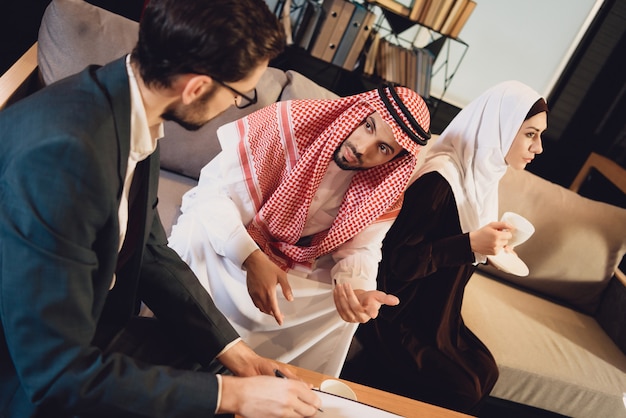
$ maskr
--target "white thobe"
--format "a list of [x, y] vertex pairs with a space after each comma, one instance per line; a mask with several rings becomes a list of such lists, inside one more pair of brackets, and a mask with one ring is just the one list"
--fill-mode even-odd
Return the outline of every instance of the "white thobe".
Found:
[[[339, 375], [357, 325], [343, 321], [337, 312], [332, 295], [333, 283], [349, 282], [353, 289], [372, 290], [376, 288], [376, 274], [381, 255], [381, 242], [393, 221], [389, 220], [374, 223], [330, 254], [320, 257], [314, 264], [312, 269], [297, 268], [286, 272], [295, 299], [290, 302], [283, 297], [281, 289], [276, 289], [279, 306], [284, 316], [283, 326], [279, 326], [273, 317], [259, 311], [254, 305], [248, 293], [243, 262], [258, 247], [245, 228], [256, 213], [253, 203], [250, 199], [238, 156], [233, 123], [224, 126], [218, 131], [222, 152], [203, 168], [198, 185], [183, 196], [182, 213], [173, 229], [168, 243], [189, 265], [212, 296], [217, 306], [231, 322], [244, 340], [260, 355], [334, 376]], [[329, 228], [354, 173], [342, 170], [331, 162], [310, 207], [303, 237]]]

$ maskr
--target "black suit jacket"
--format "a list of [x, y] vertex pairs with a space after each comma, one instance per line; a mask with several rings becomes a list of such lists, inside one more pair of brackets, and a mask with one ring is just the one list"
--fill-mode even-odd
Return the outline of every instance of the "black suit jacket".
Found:
[[136, 310], [139, 300], [143, 300], [164, 324], [195, 353], [200, 364], [208, 364], [237, 334], [219, 311], [186, 264], [169, 248], [157, 211], [157, 188], [159, 172], [159, 150], [138, 166], [136, 174], [145, 186], [137, 197], [145, 224], [135, 225], [135, 250], [123, 269], [118, 271], [116, 287], [108, 291], [118, 261], [119, 235], [118, 212], [130, 147], [130, 93], [124, 58], [102, 67], [92, 67], [45, 89], [0, 112], [0, 417], [29, 417], [47, 410], [52, 416], [97, 412], [106, 416], [132, 415], [173, 417], [211, 416], [216, 407], [217, 383], [214, 375], [142, 364], [124, 355], [103, 356], [95, 341], [104, 344], [123, 327]]

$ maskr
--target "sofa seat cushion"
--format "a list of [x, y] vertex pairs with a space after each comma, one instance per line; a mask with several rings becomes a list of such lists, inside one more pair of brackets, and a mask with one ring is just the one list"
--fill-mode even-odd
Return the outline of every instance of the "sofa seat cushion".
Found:
[[491, 396], [529, 405], [573, 417], [626, 417], [626, 408], [622, 399], [626, 390], [626, 357], [592, 317], [549, 301], [490, 278], [477, 271], [468, 282], [463, 301], [462, 314], [466, 324], [490, 349], [499, 367], [500, 375]]
[[530, 275], [521, 277], [499, 271], [492, 267], [480, 265], [481, 269], [506, 280], [540, 293], [591, 315], [596, 311], [602, 295], [626, 250], [626, 209], [585, 198], [570, 190], [541, 178], [527, 171], [509, 169], [499, 184], [499, 209], [501, 214], [507, 211], [515, 212], [527, 218], [534, 226], [536, 230], [529, 240], [514, 249], [520, 257], [529, 266]]
[[158, 207], [159, 215], [167, 236], [169, 237], [172, 228], [180, 214], [180, 209], [183, 195], [189, 190], [197, 184], [197, 181], [186, 176], [166, 170], [161, 169], [160, 174], [158, 189], [159, 206]]

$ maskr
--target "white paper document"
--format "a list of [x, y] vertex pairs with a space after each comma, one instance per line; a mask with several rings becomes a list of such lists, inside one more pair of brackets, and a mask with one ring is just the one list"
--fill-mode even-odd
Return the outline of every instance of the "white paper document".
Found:
[[321, 408], [323, 412], [318, 411], [315, 417], [320, 418], [397, 418], [401, 416], [363, 403], [321, 391], [316, 391], [322, 402]]

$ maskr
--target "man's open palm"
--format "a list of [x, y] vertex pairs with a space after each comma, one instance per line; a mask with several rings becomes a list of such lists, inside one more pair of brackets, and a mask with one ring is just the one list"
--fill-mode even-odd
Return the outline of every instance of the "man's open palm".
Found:
[[395, 296], [376, 290], [370, 291], [366, 291], [359, 289], [353, 290], [349, 283], [336, 285], [333, 294], [335, 304], [341, 318], [348, 322], [364, 323], [377, 317], [381, 306], [384, 305], [394, 306], [400, 303], [399, 299]]

